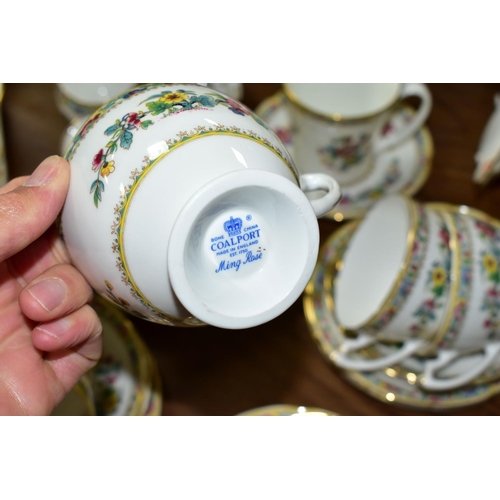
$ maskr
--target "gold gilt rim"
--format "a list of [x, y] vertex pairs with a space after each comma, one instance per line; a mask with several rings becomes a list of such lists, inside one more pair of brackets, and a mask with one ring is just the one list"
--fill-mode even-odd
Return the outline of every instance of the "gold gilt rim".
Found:
[[[389, 292], [377, 310], [373, 313], [360, 325], [355, 329], [358, 330], [368, 328], [382, 316], [383, 316], [391, 305], [394, 298], [397, 294], [400, 288], [406, 272], [412, 258], [412, 250], [414, 246], [415, 238], [419, 228], [419, 218], [416, 203], [408, 197], [404, 195], [401, 195], [406, 201], [407, 208], [408, 207], [410, 227], [406, 239], [406, 247], [405, 254], [396, 278]], [[343, 268], [343, 259], [341, 259], [337, 267], [339, 270]]]
[[[130, 342], [137, 355], [137, 372], [138, 378], [134, 401], [127, 415], [134, 416], [138, 416], [143, 414], [143, 409], [146, 392], [148, 392], [144, 389], [151, 386], [151, 376], [147, 357], [144, 353], [147, 348], [141, 338], [133, 323], [121, 309], [96, 295], [94, 305], [99, 316], [106, 314], [110, 317], [111, 322], [115, 323], [118, 336], [122, 341], [126, 341], [121, 331], [123, 331], [129, 336]], [[127, 354], [131, 353], [129, 347], [127, 346]]]
[[0, 104], [1, 106], [5, 92], [5, 85], [4, 83], [0, 83]]
[[[238, 416], [292, 416], [304, 414], [321, 414], [321, 416], [340, 416], [336, 413], [322, 408], [307, 406], [280, 404], [273, 405], [269, 405], [251, 409], [238, 414]], [[268, 415], [269, 412], [278, 413], [278, 415]], [[279, 415], [280, 413], [290, 413], [290, 415]], [[302, 407], [305, 411], [299, 411]]]
[[380, 115], [388, 111], [399, 102], [403, 85], [400, 83], [396, 85], [395, 94], [389, 103], [373, 112], [363, 115], [354, 117], [350, 117], [337, 113], [330, 114], [317, 112], [310, 109], [302, 103], [294, 91], [290, 88], [288, 83], [283, 83], [282, 87], [284, 95], [290, 102], [302, 111], [316, 118], [331, 122], [356, 123], [367, 121]]
[[[461, 408], [483, 402], [500, 392], [500, 382], [483, 381], [479, 377], [473, 385], [489, 385], [485, 391], [475, 396], [465, 397], [456, 397], [444, 400], [421, 400], [417, 398], [391, 393], [394, 399], [388, 399], [389, 391], [366, 378], [362, 372], [340, 369], [333, 363], [330, 356], [332, 352], [332, 345], [325, 337], [316, 315], [314, 300], [323, 294], [324, 299], [328, 296], [321, 290], [315, 290], [314, 283], [325, 249], [346, 233], [353, 233], [360, 221], [353, 221], [335, 231], [326, 242], [320, 255], [318, 263], [313, 275], [306, 288], [303, 299], [304, 312], [309, 330], [321, 353], [325, 358], [345, 379], [364, 393], [384, 403], [420, 409], [441, 410]], [[407, 377], [408, 371], [398, 365], [392, 368], [389, 374], [383, 370], [389, 376], [401, 375], [409, 385]], [[422, 393], [427, 393], [423, 389], [419, 388]], [[410, 385], [415, 386], [416, 380]], [[330, 268], [336, 263], [332, 262]], [[325, 302], [325, 308], [329, 308]], [[452, 205], [440, 204], [447, 206]]]

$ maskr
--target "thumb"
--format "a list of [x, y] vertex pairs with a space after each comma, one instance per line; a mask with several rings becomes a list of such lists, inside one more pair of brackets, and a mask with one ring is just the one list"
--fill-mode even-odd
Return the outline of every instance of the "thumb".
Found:
[[44, 160], [24, 183], [13, 190], [6, 193], [0, 194], [0, 262], [19, 252], [41, 236], [54, 222], [62, 208], [68, 191], [70, 174], [68, 162], [59, 156], [53, 156]]

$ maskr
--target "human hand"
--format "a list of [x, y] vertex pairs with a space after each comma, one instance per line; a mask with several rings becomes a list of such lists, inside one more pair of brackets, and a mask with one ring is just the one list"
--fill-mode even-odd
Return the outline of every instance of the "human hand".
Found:
[[67, 161], [55, 155], [43, 161], [31, 177], [19, 177], [0, 188], [0, 415], [48, 415], [85, 373], [97, 363], [102, 351], [102, 327], [98, 316], [88, 304], [93, 296], [92, 290], [81, 274], [71, 264], [66, 249], [53, 224], [62, 208], [68, 190], [70, 173]]

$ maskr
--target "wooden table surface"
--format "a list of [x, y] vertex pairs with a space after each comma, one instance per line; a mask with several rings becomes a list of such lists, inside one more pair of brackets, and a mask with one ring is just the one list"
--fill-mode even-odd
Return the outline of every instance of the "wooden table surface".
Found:
[[[401, 407], [376, 400], [347, 383], [336, 368], [326, 363], [310, 336], [300, 298], [289, 310], [271, 322], [252, 329], [233, 331], [207, 327], [189, 329], [160, 326], [131, 316], [139, 332], [158, 361], [163, 381], [163, 415], [234, 415], [251, 408], [280, 403], [319, 407], [345, 415], [431, 415], [435, 412]], [[441, 201], [472, 206], [500, 218], [500, 179], [483, 188], [473, 184], [474, 157], [482, 131], [493, 109], [494, 94], [500, 91], [500, 84], [428, 84], [433, 97], [433, 108], [427, 124], [433, 138], [435, 153], [431, 173], [426, 183], [414, 197], [420, 201]], [[45, 157], [59, 153], [61, 137], [68, 121], [56, 110], [53, 84], [20, 84], [10, 83], [6, 85], [3, 106], [3, 121], [10, 178], [30, 173]], [[244, 84], [243, 102], [253, 109], [261, 102], [280, 88], [280, 83]], [[444, 411], [449, 415], [500, 415], [500, 395], [470, 407]], [[320, 220], [321, 242], [323, 243], [341, 224], [328, 220]]]

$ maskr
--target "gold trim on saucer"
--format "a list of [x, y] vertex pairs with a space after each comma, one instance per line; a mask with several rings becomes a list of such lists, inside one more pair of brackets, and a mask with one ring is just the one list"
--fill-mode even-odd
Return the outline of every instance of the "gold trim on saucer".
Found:
[[[500, 381], [490, 382], [481, 377], [476, 379], [471, 384], [455, 390], [440, 393], [424, 391], [417, 382], [420, 373], [414, 373], [398, 365], [368, 373], [341, 369], [335, 365], [331, 356], [340, 346], [342, 339], [335, 333], [335, 329], [339, 330], [337, 325], [327, 326], [333, 320], [325, 300], [328, 295], [322, 286], [327, 281], [324, 275], [326, 266], [334, 269], [341, 258], [341, 253], [345, 248], [359, 221], [353, 221], [335, 231], [322, 247], [314, 273], [305, 290], [303, 298], [304, 313], [311, 336], [319, 348], [320, 352], [327, 361], [337, 372], [357, 389], [382, 402], [399, 406], [436, 411], [462, 408], [486, 401], [500, 392]], [[371, 353], [360, 351], [361, 356], [368, 358], [377, 352], [376, 346], [369, 348]], [[318, 315], [327, 311], [322, 324]]]
[[237, 416], [340, 416], [336, 413], [325, 409], [315, 407], [280, 404], [271, 405], [255, 408], [238, 414]]

